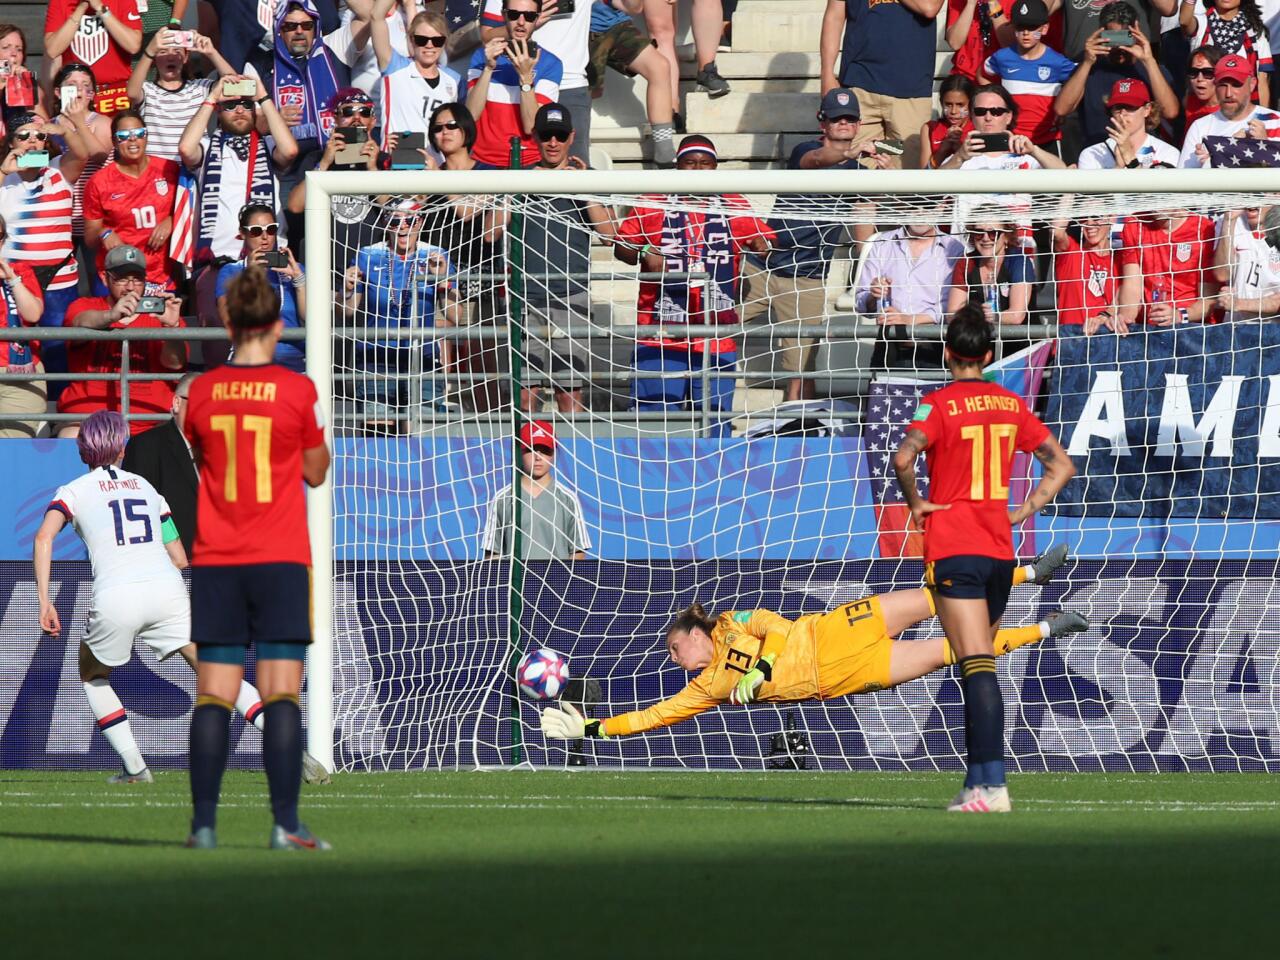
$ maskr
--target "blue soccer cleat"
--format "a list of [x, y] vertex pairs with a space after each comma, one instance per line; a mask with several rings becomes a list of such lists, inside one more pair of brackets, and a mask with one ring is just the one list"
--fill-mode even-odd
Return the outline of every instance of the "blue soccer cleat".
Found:
[[325, 851], [333, 849], [329, 843], [313, 835], [305, 825], [300, 823], [297, 831], [288, 831], [278, 824], [273, 826], [268, 847], [273, 850], [314, 850]]

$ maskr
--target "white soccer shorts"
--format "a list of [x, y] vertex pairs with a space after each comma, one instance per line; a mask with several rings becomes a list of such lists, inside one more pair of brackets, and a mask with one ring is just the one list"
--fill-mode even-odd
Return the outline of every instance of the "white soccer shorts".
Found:
[[180, 583], [176, 592], [151, 585], [135, 585], [112, 588], [108, 595], [94, 598], [89, 614], [84, 641], [97, 660], [106, 667], [123, 666], [130, 658], [135, 640], [141, 641], [151, 648], [159, 660], [165, 660], [191, 641], [190, 605], [186, 591]]

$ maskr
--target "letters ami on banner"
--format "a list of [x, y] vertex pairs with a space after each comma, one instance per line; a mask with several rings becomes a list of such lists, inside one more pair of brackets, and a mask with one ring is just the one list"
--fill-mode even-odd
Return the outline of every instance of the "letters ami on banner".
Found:
[[1280, 328], [1273, 325], [1233, 324], [1162, 331], [1137, 331], [1124, 337], [1109, 335], [1063, 337], [1059, 342], [1055, 385], [1049, 400], [1046, 420], [1075, 459], [1079, 472], [1057, 501], [1060, 514], [1109, 516], [1267, 519], [1280, 517]]

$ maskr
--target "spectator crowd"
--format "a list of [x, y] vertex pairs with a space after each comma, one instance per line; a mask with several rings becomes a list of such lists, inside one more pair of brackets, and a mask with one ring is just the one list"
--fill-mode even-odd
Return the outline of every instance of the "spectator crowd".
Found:
[[[27, 39], [19, 27], [0, 24], [0, 271], [7, 325], [127, 330], [223, 325], [227, 283], [251, 265], [268, 271], [287, 327], [305, 326], [304, 176], [311, 170], [525, 169], [534, 195], [539, 171], [584, 171], [591, 166], [591, 105], [610, 73], [643, 77], [653, 165], [708, 172], [721, 163], [715, 141], [685, 125], [671, 0], [201, 0], [50, 0], [39, 77], [27, 66]], [[1212, 218], [1184, 210], [1046, 220], [1021, 193], [958, 202], [931, 222], [893, 223], [833, 196], [826, 220], [782, 197], [766, 218], [738, 194], [681, 204], [678, 197], [640, 197], [626, 209], [574, 197], [549, 198], [521, 219], [524, 287], [516, 299], [503, 281], [510, 214], [490, 199], [451, 195], [345, 201], [334, 206], [334, 322], [385, 329], [386, 339], [357, 340], [335, 363], [369, 374], [341, 387], [380, 430], [405, 430], [418, 408], [488, 410], [498, 403], [499, 350], [493, 339], [409, 341], [394, 330], [498, 323], [519, 308], [529, 323], [560, 330], [591, 323], [591, 245], [642, 271], [635, 321], [654, 330], [635, 339], [630, 403], [636, 410], [732, 409], [742, 346], [734, 337], [686, 336], [675, 327], [765, 318], [820, 328], [832, 315], [825, 280], [838, 246], [859, 249], [852, 308], [884, 329], [874, 363], [901, 368], [940, 363], [936, 348], [911, 342], [910, 327], [938, 323], [970, 302], [1006, 328], [1045, 318], [1088, 334], [1153, 325], [1271, 319], [1280, 307], [1280, 213], [1265, 203]], [[1268, 32], [1257, 0], [1115, 0], [1106, 4], [1029, 0], [828, 0], [817, 44], [822, 82], [814, 137], [790, 152], [790, 170], [907, 168], [977, 170], [1198, 168], [1272, 163], [1264, 142], [1280, 141]], [[0, 412], [31, 417], [0, 423], [0, 436], [35, 436], [51, 403], [64, 415], [122, 408], [120, 342], [63, 340], [5, 342], [2, 369], [33, 378], [0, 384]], [[593, 360], [588, 344], [560, 336], [524, 347], [524, 410], [581, 411]], [[179, 374], [227, 362], [227, 348], [212, 341], [131, 341], [127, 367], [165, 379], [131, 381], [129, 412], [163, 416], [172, 409]], [[731, 92], [715, 61], [731, 38], [732, 1], [697, 0], [691, 5], [697, 90], [715, 99]], [[788, 400], [812, 397], [815, 337], [788, 337], [779, 350]], [[297, 370], [305, 365], [302, 343], [282, 341], [275, 359]], [[953, 54], [935, 92], [939, 30]]]

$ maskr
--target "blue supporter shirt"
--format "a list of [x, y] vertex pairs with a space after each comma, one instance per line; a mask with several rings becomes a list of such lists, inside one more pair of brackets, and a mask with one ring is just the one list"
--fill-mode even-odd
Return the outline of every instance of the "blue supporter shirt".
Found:
[[[276, 290], [282, 302], [280, 314], [286, 328], [296, 329], [301, 327], [297, 311], [297, 303], [292, 283], [279, 272], [270, 269], [265, 272], [270, 283]], [[289, 342], [281, 341], [276, 346], [273, 358], [275, 362], [296, 372], [305, 372], [305, 355], [304, 344], [300, 341]], [[223, 297], [231, 281], [245, 270], [245, 263], [241, 261], [224, 265], [219, 271], [215, 291], [217, 297]]]
[[934, 19], [920, 17], [894, 0], [846, 0], [846, 21], [839, 72], [839, 80], [845, 86], [897, 98], [914, 98], [931, 97], [935, 62], [936, 28]]
[[[370, 326], [404, 329], [414, 325], [421, 327], [434, 327], [437, 293], [441, 286], [452, 286], [456, 271], [445, 249], [420, 242], [410, 255], [402, 257], [391, 252], [386, 241], [359, 249], [354, 264], [363, 274], [360, 288], [363, 316], [360, 322]], [[432, 270], [432, 262], [438, 256], [444, 263], [443, 277]], [[392, 342], [396, 347], [409, 345]], [[426, 352], [435, 352], [429, 346]]]
[[595, 34], [604, 33], [621, 23], [632, 21], [631, 16], [613, 7], [609, 3], [597, 0], [592, 5], [591, 15], [590, 32]]
[[[841, 211], [847, 207], [849, 198], [840, 196], [825, 197], [829, 205], [823, 208], [834, 214], [827, 222], [815, 222], [811, 217], [795, 218], [772, 216], [768, 222], [777, 235], [766, 257], [753, 253], [747, 254], [750, 261], [782, 276], [813, 278], [825, 277], [836, 246], [843, 242], [846, 225], [851, 220]], [[785, 213], [789, 202], [794, 202], [803, 210], [812, 211], [819, 197], [780, 195], [775, 202], [774, 213]], [[802, 142], [794, 148], [788, 161], [788, 169], [799, 169], [802, 157], [822, 146], [820, 140]], [[846, 160], [827, 169], [863, 170], [857, 161]]]

